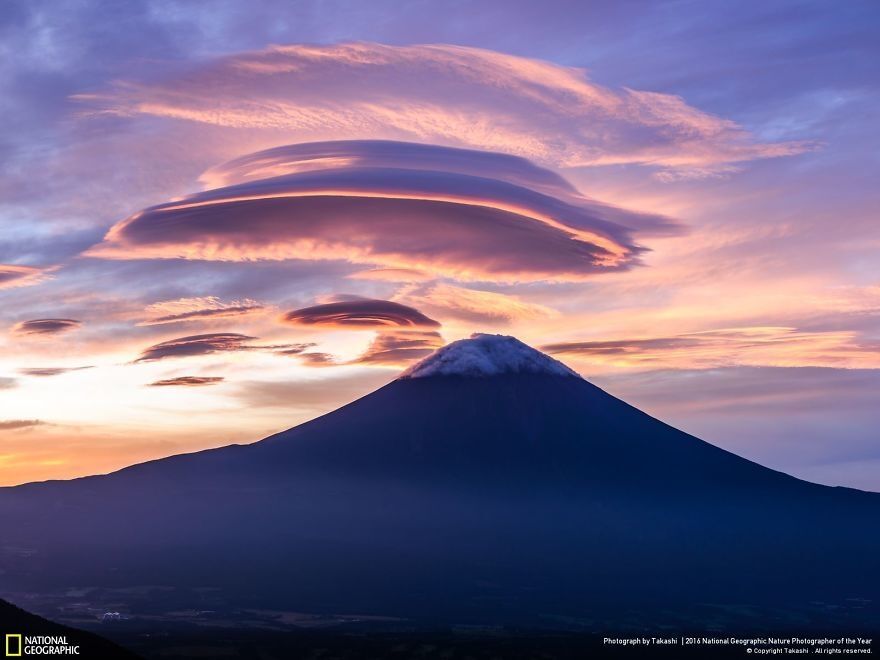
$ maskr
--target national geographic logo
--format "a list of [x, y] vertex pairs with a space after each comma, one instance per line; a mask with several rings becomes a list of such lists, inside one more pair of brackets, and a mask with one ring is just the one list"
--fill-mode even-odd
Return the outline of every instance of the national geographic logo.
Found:
[[5, 657], [41, 656], [80, 655], [80, 646], [68, 643], [66, 636], [25, 636], [21, 634], [5, 634]]
[[22, 634], [7, 634], [5, 638], [5, 655], [8, 657], [20, 657], [22, 654]]

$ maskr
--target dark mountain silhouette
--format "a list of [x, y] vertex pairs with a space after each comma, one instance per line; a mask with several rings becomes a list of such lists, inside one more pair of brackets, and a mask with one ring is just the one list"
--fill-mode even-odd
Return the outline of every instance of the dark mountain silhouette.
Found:
[[52, 622], [27, 612], [5, 601], [0, 600], [0, 633], [4, 638], [2, 643], [5, 643], [5, 634], [19, 634], [23, 636], [65, 636], [68, 644], [79, 647], [79, 657], [112, 660], [136, 660], [138, 656], [96, 635]]
[[7, 592], [59, 593], [78, 584], [119, 591], [142, 585], [169, 585], [145, 606], [153, 612], [193, 606], [186, 594], [211, 594], [212, 607], [403, 617], [414, 625], [453, 623], [569, 628], [632, 629], [661, 625], [674, 629], [863, 629], [876, 620], [880, 581], [880, 494], [816, 485], [767, 469], [663, 424], [590, 384], [557, 362], [511, 338], [481, 335], [443, 348], [387, 386], [337, 411], [251, 445], [237, 445], [144, 463], [104, 476], [0, 489], [0, 524], [6, 532], [0, 563]]

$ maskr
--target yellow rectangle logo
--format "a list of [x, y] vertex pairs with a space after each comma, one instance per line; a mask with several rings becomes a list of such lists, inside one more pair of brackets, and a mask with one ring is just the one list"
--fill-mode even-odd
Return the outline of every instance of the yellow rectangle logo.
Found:
[[22, 654], [22, 634], [6, 634], [5, 639], [5, 655], [8, 657], [20, 657]]

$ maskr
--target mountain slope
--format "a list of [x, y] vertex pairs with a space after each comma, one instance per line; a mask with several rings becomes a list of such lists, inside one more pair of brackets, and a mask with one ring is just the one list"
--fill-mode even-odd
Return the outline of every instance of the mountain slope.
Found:
[[9, 544], [29, 551], [0, 555], [11, 589], [56, 592], [80, 583], [118, 589], [145, 584], [216, 589], [224, 606], [332, 612], [358, 612], [420, 620], [542, 625], [561, 620], [621, 622], [634, 611], [680, 626], [707, 602], [742, 613], [730, 625], [746, 627], [774, 612], [823, 620], [859, 621], [876, 611], [862, 604], [880, 594], [879, 533], [880, 495], [810, 484], [762, 467], [671, 428], [602, 391], [553, 360], [509, 338], [479, 337], [446, 347], [387, 386], [339, 410], [253, 445], [235, 446], [141, 464], [104, 477], [29, 485], [0, 491], [0, 520], [13, 530]]
[[0, 620], [3, 635], [10, 634], [20, 634], [24, 636], [65, 636], [68, 644], [79, 647], [79, 656], [87, 658], [101, 658], [109, 660], [135, 660], [138, 656], [96, 635], [55, 623], [27, 612], [0, 599]]

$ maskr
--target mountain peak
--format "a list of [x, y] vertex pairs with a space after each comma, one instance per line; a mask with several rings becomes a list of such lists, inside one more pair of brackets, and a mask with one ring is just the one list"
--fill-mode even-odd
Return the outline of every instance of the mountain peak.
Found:
[[511, 336], [476, 333], [469, 338], [453, 342], [439, 349], [403, 372], [398, 379], [408, 379], [441, 376], [485, 377], [513, 373], [540, 374], [581, 378], [578, 374], [560, 362], [518, 340]]

